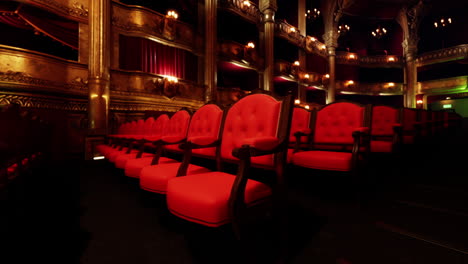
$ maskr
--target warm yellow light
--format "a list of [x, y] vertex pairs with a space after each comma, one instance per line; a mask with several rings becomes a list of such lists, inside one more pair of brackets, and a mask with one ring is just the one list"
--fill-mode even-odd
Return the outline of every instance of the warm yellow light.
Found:
[[450, 97], [446, 97], [446, 100], [450, 100], [452, 98]]
[[310, 75], [309, 74], [305, 74], [304, 77], [308, 79], [309, 77], [310, 79]]
[[418, 104], [422, 104], [423, 102], [424, 101], [420, 99], [415, 102]]
[[330, 75], [329, 74], [325, 74], [325, 78], [330, 78]]
[[326, 49], [326, 45], [325, 44], [321, 46], [321, 49]]
[[255, 44], [252, 42], [248, 42], [247, 47], [252, 49], [255, 48]]
[[94, 93], [90, 95], [91, 99], [97, 98], [98, 96], [98, 94], [94, 94]]
[[178, 18], [178, 14], [177, 12], [173, 10], [169, 10], [167, 13], [167, 17], [170, 18], [176, 19]]
[[300, 104], [301, 101], [299, 99], [295, 99], [294, 103], [296, 104]]
[[300, 66], [300, 62], [299, 61], [295, 61], [294, 64], [296, 66]]
[[388, 57], [387, 60], [389, 62], [394, 62], [395, 61], [395, 57]]
[[436, 22], [434, 22], [434, 26], [437, 28], [438, 27], [438, 23]]
[[395, 85], [395, 83], [391, 82], [390, 81], [387, 85], [390, 87], [394, 87]]
[[356, 59], [356, 56], [353, 54], [351, 54], [347, 57], [350, 59]]
[[310, 107], [309, 105], [305, 105], [305, 109], [308, 109], [309, 111]]
[[349, 80], [345, 83], [348, 85], [353, 85], [354, 83], [354, 81], [353, 80]]
[[290, 27], [289, 30], [290, 33], [295, 33], [296, 31], [297, 30], [293, 27]]
[[245, 1], [242, 2], [242, 5], [245, 7], [250, 7], [251, 5], [250, 1], [245, 0]]
[[317, 41], [316, 40], [316, 38], [314, 37], [310, 37], [310, 40], [313, 42]]
[[164, 76], [165, 79], [170, 83], [178, 83], [178, 81], [177, 77], [171, 76]]

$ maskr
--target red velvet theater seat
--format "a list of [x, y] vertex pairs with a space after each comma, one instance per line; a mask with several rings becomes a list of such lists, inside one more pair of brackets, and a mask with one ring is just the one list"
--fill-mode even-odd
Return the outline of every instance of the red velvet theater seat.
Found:
[[372, 113], [371, 135], [370, 150], [373, 153], [393, 153], [397, 151], [400, 140], [401, 134], [400, 113], [399, 109], [394, 108], [389, 106], [377, 105], [379, 106], [373, 106]]
[[[189, 128], [187, 137], [187, 141], [202, 146], [212, 145], [218, 141], [223, 112], [217, 105], [211, 104], [207, 104], [196, 111], [192, 117]], [[181, 162], [169, 164], [160, 164], [144, 167], [141, 171], [139, 178], [140, 178], [140, 187], [145, 190], [158, 193], [165, 194], [166, 192], [167, 181], [177, 175]], [[193, 149], [192, 155], [215, 159], [215, 147], [206, 147], [206, 148]], [[186, 175], [190, 175], [210, 171], [207, 169], [199, 166], [189, 165]]]
[[417, 114], [416, 109], [408, 108], [404, 108], [400, 111], [402, 111], [402, 117], [403, 127], [402, 132], [403, 138], [402, 136], [403, 145], [410, 145], [415, 144], [418, 133], [417, 118]]
[[[291, 161], [291, 157], [295, 147], [296, 147], [296, 133], [303, 134], [310, 134], [310, 126], [311, 112], [305, 108], [299, 107], [294, 107], [293, 112], [289, 137], [289, 145], [287, 158], [289, 164]], [[298, 147], [302, 146], [308, 142], [308, 137], [298, 137], [301, 141]]]
[[[140, 132], [141, 134], [136, 135], [132, 136], [133, 144], [134, 145], [139, 145], [141, 149], [141, 145], [144, 144], [144, 138], [145, 136], [149, 136], [153, 135], [151, 130], [153, 126], [154, 122], [154, 118], [152, 117], [148, 117], [142, 126], [142, 130]], [[140, 151], [136, 151], [119, 155], [115, 158], [115, 162], [114, 164], [116, 168], [124, 169], [126, 164], [128, 160], [136, 158]], [[153, 154], [149, 153], [142, 153], [138, 156], [141, 157], [153, 157]]]
[[[130, 159], [126, 162], [124, 170], [125, 170], [125, 175], [134, 178], [139, 178], [141, 171], [144, 167], [161, 163], [171, 163], [177, 161], [162, 156], [163, 150], [168, 151], [172, 151], [164, 146], [175, 144], [173, 145], [177, 145], [185, 141], [190, 120], [190, 113], [185, 110], [179, 110], [173, 115], [163, 128], [162, 134], [148, 137], [145, 137], [146, 142], [154, 145], [156, 151], [154, 156], [136, 159]], [[182, 151], [177, 148], [176, 152]]]
[[229, 108], [223, 125], [219, 159], [224, 163], [232, 163], [239, 164], [239, 170], [237, 175], [226, 173], [221, 170], [199, 174], [183, 177], [172, 178], [168, 180], [166, 197], [169, 210], [175, 215], [188, 221], [211, 227], [217, 227], [231, 222], [237, 234], [240, 229], [240, 221], [247, 211], [255, 209], [255, 205], [269, 201], [276, 189], [265, 183], [252, 179], [253, 175], [249, 173], [251, 167], [258, 167], [276, 172], [277, 179], [275, 184], [282, 184], [282, 168], [285, 163], [285, 156], [287, 149], [287, 139], [289, 135], [288, 120], [292, 115], [292, 96], [279, 101], [269, 95], [261, 94], [252, 94], [241, 99]]
[[365, 140], [368, 138], [371, 107], [367, 107], [349, 102], [336, 102], [326, 105], [317, 111], [313, 120], [309, 144], [309, 150], [299, 150], [292, 154], [291, 161], [296, 166], [319, 170], [344, 171], [349, 172], [357, 170], [359, 160], [361, 160], [368, 149], [369, 140]]

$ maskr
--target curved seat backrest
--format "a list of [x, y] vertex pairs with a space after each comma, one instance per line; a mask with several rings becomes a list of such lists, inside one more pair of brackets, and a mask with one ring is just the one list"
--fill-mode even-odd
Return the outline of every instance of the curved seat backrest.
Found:
[[394, 124], [399, 123], [399, 113], [398, 109], [388, 106], [382, 106], [374, 106], [372, 112], [372, 130], [371, 135], [376, 136], [386, 136], [394, 134]]
[[153, 117], [148, 117], [145, 121], [144, 125], [143, 134], [146, 135], [151, 135], [152, 128], [155, 120], [154, 119]]
[[162, 136], [165, 130], [167, 125], [169, 122], [169, 116], [166, 114], [162, 114], [154, 121], [152, 126], [150, 135], [153, 136]]
[[403, 120], [402, 118], [403, 124], [403, 130], [406, 131], [414, 131], [415, 129], [414, 125], [416, 124], [417, 120], [417, 114], [415, 109], [408, 108], [404, 108], [403, 111]]
[[[294, 107], [293, 112], [289, 137], [289, 142], [291, 143], [296, 142], [296, 138], [295, 138], [294, 134], [299, 131], [304, 131], [304, 130], [309, 128], [310, 124], [310, 122], [311, 112], [303, 108], [299, 107]], [[301, 137], [301, 142], [307, 142], [307, 137]]]
[[190, 114], [185, 110], [179, 110], [171, 117], [164, 131], [163, 135], [166, 136], [175, 136], [186, 137], [190, 120]]
[[314, 144], [348, 144], [352, 145], [354, 141], [352, 134], [358, 128], [366, 126], [365, 113], [365, 106], [364, 106], [349, 102], [335, 102], [325, 106], [318, 111], [316, 115], [314, 128]]
[[135, 135], [142, 135], [144, 134], [145, 124], [145, 120], [141, 119], [140, 118], [137, 122], [135, 130]]
[[136, 121], [132, 121], [132, 123], [131, 121], [128, 128], [128, 132], [127, 134], [131, 135], [135, 135], [137, 131], [138, 125], [137, 127], [137, 123]]
[[[232, 155], [233, 150], [242, 146], [247, 140], [251, 140], [257, 138], [267, 138], [278, 137], [279, 122], [281, 114], [282, 105], [283, 101], [278, 101], [274, 98], [265, 94], [252, 94], [241, 99], [229, 108], [225, 121], [222, 135], [221, 152], [221, 159], [224, 161], [235, 161], [239, 160]], [[253, 166], [274, 166], [274, 155], [264, 155], [266, 156], [253, 157], [251, 160]]]
[[[217, 139], [219, 138], [221, 123], [223, 115], [223, 110], [218, 106], [214, 104], [207, 104], [198, 109], [193, 115], [191, 119], [188, 131], [187, 138], [189, 141], [191, 138], [200, 137], [200, 136], [210, 138]], [[208, 156], [213, 157], [216, 155], [216, 147], [208, 148], [196, 149], [192, 150], [192, 153], [204, 156]]]

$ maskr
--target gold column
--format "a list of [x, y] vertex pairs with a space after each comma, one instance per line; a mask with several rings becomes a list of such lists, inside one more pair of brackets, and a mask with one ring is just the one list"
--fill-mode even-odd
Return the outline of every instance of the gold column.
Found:
[[217, 24], [217, 0], [205, 0], [205, 76], [204, 76], [206, 88], [205, 99], [206, 102], [211, 101], [216, 101], [217, 97]]
[[[306, 30], [306, 1], [304, 0], [298, 0], [298, 28], [301, 35], [305, 36], [307, 35]], [[301, 68], [307, 71], [306, 56], [306, 51], [300, 48], [298, 52], [298, 60], [300, 63]], [[306, 86], [300, 85], [298, 85], [298, 99], [302, 102], [306, 102]]]
[[274, 75], [274, 45], [275, 23], [275, 14], [277, 7], [276, 0], [261, 0], [259, 5], [260, 9], [263, 14], [264, 18], [264, 37], [263, 41], [264, 45], [265, 59], [265, 65], [263, 77], [263, 89], [266, 91], [274, 91], [274, 85], [273, 81]]
[[[415, 108], [416, 106], [416, 100], [417, 78], [417, 68], [415, 60], [415, 54], [416, 56], [415, 47], [411, 48], [407, 47], [405, 50], [405, 66], [406, 88], [404, 92], [404, 107]], [[407, 40], [404, 41], [404, 47]]]
[[111, 32], [110, 28], [111, 14], [111, 0], [89, 0], [89, 74], [88, 79], [89, 101], [88, 113], [89, 121], [89, 134], [106, 134], [108, 125], [110, 86], [110, 75], [109, 71], [110, 61], [110, 42]]
[[325, 42], [327, 49], [327, 54], [329, 65], [329, 77], [327, 91], [327, 95], [326, 102], [327, 104], [331, 103], [335, 101], [336, 85], [336, 78], [335, 69], [336, 65], [335, 65], [337, 41], [338, 35], [337, 31], [335, 29], [331, 29], [325, 33], [323, 37], [324, 37]]

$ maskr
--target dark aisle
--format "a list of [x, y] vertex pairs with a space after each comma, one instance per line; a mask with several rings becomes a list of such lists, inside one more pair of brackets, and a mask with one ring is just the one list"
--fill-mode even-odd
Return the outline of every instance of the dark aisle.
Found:
[[[34, 174], [26, 177], [11, 190], [9, 202], [2, 204], [1, 232], [2, 252], [0, 258], [0, 263], [51, 263], [114, 264], [133, 263], [137, 264], [158, 263], [274, 263], [273, 258], [279, 251], [274, 245], [274, 227], [269, 221], [256, 227], [243, 244], [238, 243], [228, 227], [214, 230], [185, 222], [171, 215], [166, 209], [163, 197], [141, 191], [136, 180], [128, 178], [106, 161], [85, 162], [76, 157], [36, 169]], [[288, 226], [289, 239], [287, 243], [288, 253], [287, 263], [296, 264], [308, 263], [333, 264], [441, 264], [468, 264], [468, 196], [466, 189], [468, 182], [465, 172], [466, 152], [468, 145], [465, 130], [460, 130], [456, 136], [449, 137], [433, 146], [422, 146], [415, 153], [402, 157], [404, 166], [401, 170], [395, 165], [375, 166], [369, 170], [369, 177], [375, 182], [365, 204], [358, 208], [346, 196], [347, 185], [321, 180], [319, 175], [309, 176], [289, 175]]]

